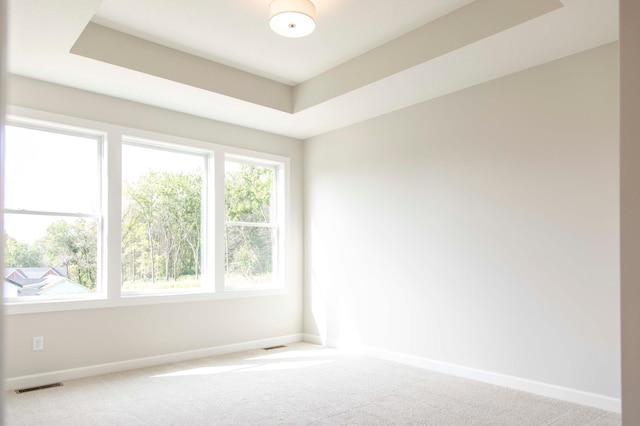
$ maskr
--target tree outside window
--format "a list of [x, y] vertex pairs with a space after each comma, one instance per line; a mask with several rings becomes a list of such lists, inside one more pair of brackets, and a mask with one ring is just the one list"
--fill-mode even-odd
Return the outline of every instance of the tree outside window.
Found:
[[272, 286], [275, 277], [273, 276], [278, 244], [276, 189], [277, 167], [239, 161], [227, 160], [225, 166], [225, 288], [234, 289]]

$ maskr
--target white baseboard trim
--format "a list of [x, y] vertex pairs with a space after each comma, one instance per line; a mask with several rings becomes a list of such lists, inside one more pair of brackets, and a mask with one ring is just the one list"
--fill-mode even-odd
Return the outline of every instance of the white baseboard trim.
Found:
[[621, 412], [621, 400], [616, 398], [601, 395], [526, 379], [478, 369], [471, 368], [394, 352], [370, 348], [366, 348], [366, 353], [384, 359], [441, 373], [465, 378], [486, 383], [510, 388], [534, 394], [619, 413]]
[[[332, 339], [327, 338], [311, 334], [303, 333], [303, 341], [308, 343], [322, 345], [331, 348], [335, 348], [346, 349], [347, 347], [342, 343], [338, 340]], [[353, 345], [349, 345], [349, 348], [357, 350], [361, 349], [359, 346], [355, 347]]]
[[[367, 347], [359, 347], [360, 351], [366, 354], [380, 358], [432, 371], [514, 389], [534, 394], [618, 413], [621, 413], [621, 399], [582, 391], [497, 373], [428, 359], [390, 351]], [[326, 346], [340, 348], [345, 346], [339, 341], [331, 339], [325, 339], [319, 336], [304, 334], [303, 340], [310, 343], [324, 344]]]
[[309, 343], [321, 345], [328, 346], [327, 342], [323, 341], [323, 338], [319, 336], [304, 333], [303, 335], [302, 333], [302, 341]]
[[303, 340], [303, 334], [290, 335], [220, 346], [175, 353], [166, 354], [117, 362], [101, 364], [77, 368], [9, 378], [5, 379], [5, 390], [13, 390], [34, 387], [64, 381], [141, 368], [214, 356], [262, 348], [299, 342]]

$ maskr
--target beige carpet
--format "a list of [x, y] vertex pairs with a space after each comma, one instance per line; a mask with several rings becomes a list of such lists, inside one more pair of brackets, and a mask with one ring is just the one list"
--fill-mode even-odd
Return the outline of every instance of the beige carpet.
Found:
[[620, 425], [620, 415], [508, 389], [444, 375], [371, 357], [361, 356], [308, 344], [302, 343], [268, 351], [258, 350], [65, 382], [64, 386], [20, 394], [7, 391], [7, 425], [222, 425], [247, 424], [324, 425], [345, 424], [360, 425], [413, 424], [436, 425], [580, 425]]

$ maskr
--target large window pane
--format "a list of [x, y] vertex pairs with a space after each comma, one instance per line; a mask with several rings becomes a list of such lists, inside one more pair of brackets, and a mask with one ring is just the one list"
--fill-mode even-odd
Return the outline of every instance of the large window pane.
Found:
[[123, 177], [122, 200], [122, 274], [124, 291], [178, 291], [201, 287], [202, 255], [201, 235], [202, 231], [202, 199], [206, 157], [202, 155], [126, 143], [122, 148], [122, 173]]

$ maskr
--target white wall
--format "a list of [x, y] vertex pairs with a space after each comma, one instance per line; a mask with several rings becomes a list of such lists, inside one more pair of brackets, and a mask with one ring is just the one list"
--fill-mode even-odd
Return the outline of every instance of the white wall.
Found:
[[305, 141], [305, 333], [321, 336], [324, 341], [357, 344], [620, 399], [618, 103], [617, 44], [611, 44]]
[[640, 51], [637, 46], [640, 41], [640, 3], [636, 0], [621, 0], [620, 5], [620, 41], [621, 103], [621, 240], [622, 262], [621, 268], [622, 334], [622, 417], [624, 425], [640, 425], [640, 347], [640, 264], [638, 260], [640, 256], [640, 82]]
[[[6, 375], [8, 379], [69, 369], [222, 346], [300, 334], [302, 321], [302, 143], [297, 140], [186, 115], [16, 76], [9, 76], [8, 103], [12, 105], [119, 125], [287, 156], [291, 158], [291, 255], [287, 274], [290, 292], [286, 295], [182, 303], [31, 314], [10, 315], [6, 316]], [[31, 336], [45, 336], [45, 350], [37, 353], [31, 350]]]

